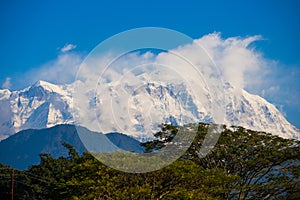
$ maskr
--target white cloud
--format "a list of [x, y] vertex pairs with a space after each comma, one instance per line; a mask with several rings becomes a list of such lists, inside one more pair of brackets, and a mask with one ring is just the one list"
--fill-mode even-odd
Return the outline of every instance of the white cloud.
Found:
[[76, 48], [77, 46], [73, 44], [67, 44], [62, 48], [59, 50], [64, 53], [72, 50]]
[[[255, 36], [242, 38], [240, 37], [233, 37], [225, 39], [222, 39], [220, 33], [212, 33], [195, 40], [193, 44], [189, 44], [179, 47], [174, 50], [183, 55], [188, 59], [197, 64], [201, 72], [208, 70], [200, 67], [212, 62], [208, 58], [210, 57], [216, 65], [219, 72], [222, 76], [222, 79], [229, 82], [237, 88], [256, 88], [264, 78], [263, 74], [268, 72], [266, 66], [272, 61], [266, 61], [260, 53], [249, 47], [251, 43], [261, 39], [261, 36]], [[75, 52], [69, 52], [77, 46], [73, 44], [66, 44], [61, 50], [62, 53], [54, 60], [50, 61], [43, 65], [37, 68], [33, 68], [24, 74], [25, 79], [19, 80], [13, 78], [14, 85], [28, 86], [38, 80], [43, 80], [58, 84], [69, 83], [75, 80], [76, 74], [80, 64], [83, 60], [83, 56]], [[182, 66], [187, 63], [181, 63], [183, 61], [167, 53], [163, 53], [156, 55], [154, 55], [148, 52], [144, 54], [138, 54], [126, 57], [118, 62], [128, 67], [151, 61], [160, 62], [166, 65], [173, 66], [178, 65], [177, 69], [186, 70]], [[113, 55], [108, 54], [99, 60], [101, 67], [104, 63], [108, 63]], [[6, 82], [3, 86], [10, 86], [10, 78]], [[204, 51], [199, 49], [199, 45], [203, 47]], [[118, 66], [114, 68], [118, 70]], [[85, 74], [89, 72], [81, 72]], [[195, 73], [191, 72], [191, 76]], [[188, 72], [184, 71], [185, 75]]]
[[[261, 53], [250, 47], [253, 42], [263, 39], [260, 35], [245, 37], [232, 37], [224, 39], [222, 38], [220, 33], [212, 33], [195, 40], [192, 44], [183, 45], [172, 51], [184, 57], [192, 63], [196, 65], [199, 71], [207, 77], [211, 77], [214, 74], [225, 82], [228, 82], [237, 89], [249, 89], [257, 93], [258, 91], [252, 88], [260, 88], [262, 92], [262, 87], [259, 85], [264, 85], [266, 75], [271, 72], [270, 67], [273, 66], [274, 61], [266, 60]], [[188, 63], [181, 59], [169, 53], [164, 52], [157, 55], [153, 55], [148, 52], [145, 54], [131, 54], [119, 60], [114, 68], [116, 72], [124, 67], [131, 69], [139, 64], [150, 62], [154, 62], [173, 67], [169, 69], [176, 71], [180, 74], [188, 75], [189, 79], [194, 78], [196, 82], [197, 77], [196, 76], [196, 72], [191, 69]], [[100, 73], [104, 64], [102, 63], [109, 63], [109, 59], [115, 56], [109, 54], [97, 60], [100, 64], [92, 63], [98, 68], [93, 69], [93, 73], [89, 72], [84, 72], [93, 76]], [[213, 84], [214, 79], [209, 84]], [[187, 69], [191, 70], [188, 74]], [[94, 73], [97, 69], [98, 73]], [[147, 57], [148, 54], [152, 56]], [[207, 78], [205, 81], [209, 81]]]
[[6, 78], [3, 84], [2, 83], [2, 88], [5, 89], [10, 89], [12, 85], [11, 82], [11, 78], [10, 77], [6, 77]]
[[287, 117], [287, 114], [284, 109], [284, 104], [283, 106], [282, 104], [278, 106], [279, 111], [285, 116], [283, 117]]
[[34, 83], [39, 80], [49, 81], [50, 83], [59, 84], [73, 83], [76, 77], [76, 74], [83, 59], [83, 55], [76, 53], [72, 53], [68, 52], [66, 53], [60, 54], [57, 58], [42, 65], [38, 67], [31, 69], [23, 74], [22, 75], [23, 79], [19, 79], [20, 75], [12, 78], [15, 88], [13, 89], [21, 89], [26, 87]]
[[242, 38], [240, 37], [233, 37], [225, 39], [222, 39], [220, 33], [215, 33], [204, 36], [196, 41], [196, 42], [202, 45], [216, 64], [223, 76], [224, 80], [229, 82], [237, 88], [245, 88], [249, 84], [251, 84], [251, 75], [256, 73], [261, 70], [265, 63], [265, 60], [260, 53], [248, 47], [250, 44], [256, 41], [261, 40], [261, 36], [255, 36]]
[[299, 99], [300, 99], [300, 67], [293, 67], [289, 66], [289, 67], [282, 65], [277, 62], [270, 62], [269, 67], [261, 71], [263, 75], [257, 74], [258, 80], [261, 81], [257, 84], [253, 84], [249, 89], [250, 91], [259, 95], [278, 105], [282, 104], [287, 105], [284, 107], [292, 106], [294, 110], [300, 111]]

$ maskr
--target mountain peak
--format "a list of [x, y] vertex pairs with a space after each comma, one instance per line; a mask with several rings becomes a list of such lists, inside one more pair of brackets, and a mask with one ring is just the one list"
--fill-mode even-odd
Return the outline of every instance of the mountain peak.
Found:
[[33, 84], [32, 87], [40, 87], [38, 86], [45, 88], [46, 89], [53, 88], [57, 88], [58, 86], [48, 82], [41, 80], [39, 80]]
[[34, 86], [41, 86], [50, 85], [48, 84], [54, 85], [50, 83], [42, 80], [39, 80], [32, 85]]
[[62, 94], [63, 94], [67, 93], [59, 86], [42, 80], [40, 80], [38, 81], [30, 87], [30, 89], [35, 88], [42, 88], [46, 91], [51, 92]]

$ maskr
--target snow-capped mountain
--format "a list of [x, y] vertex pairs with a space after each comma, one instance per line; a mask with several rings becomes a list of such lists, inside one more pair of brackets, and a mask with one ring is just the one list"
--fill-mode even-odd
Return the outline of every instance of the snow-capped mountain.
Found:
[[285, 138], [291, 138], [299, 140], [300, 138], [300, 131], [296, 127], [289, 123], [281, 113], [274, 105], [270, 103], [260, 96], [251, 94], [244, 90], [241, 90], [241, 94], [237, 95], [231, 95], [235, 93], [234, 92], [232, 87], [227, 89], [227, 93], [230, 93], [227, 96], [226, 117], [225, 123], [228, 125], [239, 126], [250, 129], [258, 131], [262, 131], [270, 133]]
[[[0, 141], [21, 130], [32, 128], [40, 128], [51, 127], [58, 124], [71, 124], [75, 123], [73, 114], [77, 115], [81, 111], [76, 106], [73, 110], [72, 95], [74, 84], [66, 85], [56, 85], [43, 81], [39, 81], [33, 85], [20, 91], [0, 90]], [[203, 103], [208, 101], [204, 98], [200, 106], [199, 101], [194, 100], [188, 89], [183, 85], [161, 85], [160, 83], [150, 82], [132, 93], [133, 97], [129, 102], [129, 107], [133, 110], [128, 118], [132, 122], [137, 124], [136, 128], [141, 128], [141, 126], [147, 126], [146, 121], [141, 118], [141, 113], [139, 113], [139, 106], [143, 106], [139, 100], [142, 96], [144, 101], [151, 100], [157, 108], [157, 115], [163, 115], [165, 122], [177, 123], [178, 118], [185, 119], [190, 119], [207, 122], [213, 121], [207, 112]], [[259, 96], [251, 94], [242, 89], [238, 94], [228, 83], [225, 87], [226, 97], [226, 113], [224, 123], [227, 125], [241, 126], [255, 130], [268, 132], [286, 138], [300, 139], [300, 132], [286, 120], [276, 107]], [[90, 100], [87, 104], [87, 113], [95, 113], [94, 109], [97, 104], [101, 104], [111, 93], [103, 91], [95, 97], [91, 91], [86, 91], [85, 95], [90, 95]], [[106, 132], [115, 131], [115, 127], [110, 127], [109, 125], [104, 128], [110, 130]], [[116, 102], [123, 100], [115, 96], [114, 98]], [[180, 113], [172, 113], [172, 110], [180, 110]], [[124, 86], [126, 91], [130, 90], [130, 86]], [[110, 110], [103, 110], [99, 112], [107, 112]], [[121, 124], [127, 122], [120, 120]], [[101, 123], [105, 123], [105, 120]]]
[[73, 123], [72, 109], [71, 86], [66, 85], [64, 86], [59, 86], [43, 81], [37, 81], [34, 85], [19, 91], [0, 90], [0, 110], [2, 114], [0, 116], [0, 141], [21, 130], [30, 129], [51, 127], [58, 124], [62, 124]]

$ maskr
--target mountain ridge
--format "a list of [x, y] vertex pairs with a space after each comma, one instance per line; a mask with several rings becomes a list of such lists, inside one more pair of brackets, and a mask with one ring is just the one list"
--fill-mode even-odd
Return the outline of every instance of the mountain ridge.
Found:
[[[73, 106], [72, 95], [74, 84], [57, 85], [43, 81], [39, 81], [34, 84], [22, 90], [16, 91], [0, 90], [0, 112], [4, 114], [0, 116], [0, 141], [19, 131], [31, 128], [35, 129], [52, 127], [58, 124], [72, 124], [76, 123], [73, 117], [78, 111]], [[300, 133], [298, 129], [288, 122], [275, 106], [261, 97], [249, 93], [243, 89], [237, 96], [235, 88], [228, 83], [224, 86], [226, 94], [226, 116], [224, 123], [229, 126], [242, 126], [249, 129], [267, 132], [286, 138], [300, 139]], [[173, 95], [177, 85], [171, 85], [165, 86], [157, 83], [147, 85], [139, 91], [139, 95], [143, 97], [147, 95], [147, 98], [159, 98], [161, 107], [168, 105], [170, 107], [175, 98], [181, 99], [184, 105], [183, 112], [187, 116], [193, 117], [200, 122], [210, 120], [203, 106], [196, 102], [185, 88], [181, 86], [179, 87], [181, 92], [177, 96]], [[97, 101], [110, 93], [91, 98], [90, 106], [91, 112], [93, 108], [93, 102], [98, 103]], [[140, 119], [134, 118], [139, 113], [132, 113], [133, 117], [137, 122]], [[115, 132], [114, 127], [107, 127], [110, 132]], [[168, 121], [174, 121], [174, 116], [169, 116]], [[86, 95], [90, 95], [91, 91], [87, 91]], [[126, 86], [128, 91], [129, 86]]]
[[97, 149], [100, 152], [108, 152], [117, 150], [121, 150], [137, 152], [142, 152], [143, 148], [138, 141], [126, 135], [119, 133], [109, 133], [104, 136], [104, 134], [93, 132], [83, 127], [77, 127], [74, 125], [65, 125], [61, 124], [50, 128], [36, 129], [29, 129], [21, 131], [0, 142], [0, 162], [18, 169], [25, 169], [31, 165], [38, 164], [40, 160], [39, 154], [43, 153], [50, 154], [55, 158], [68, 156], [68, 150], [62, 144], [63, 141], [73, 146], [76, 151], [81, 155], [84, 151], [88, 151], [86, 145], [90, 145], [82, 142], [78, 129], [85, 134], [92, 135], [101, 147]]

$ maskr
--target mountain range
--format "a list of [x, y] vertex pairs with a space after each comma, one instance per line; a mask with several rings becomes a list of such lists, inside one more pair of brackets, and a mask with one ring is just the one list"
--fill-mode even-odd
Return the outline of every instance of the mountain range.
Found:
[[[74, 84], [58, 85], [53, 84], [43, 81], [39, 81], [32, 85], [20, 91], [0, 90], [0, 141], [22, 130], [48, 128], [60, 124], [76, 124], [73, 115], [80, 112], [77, 108], [73, 106], [72, 95]], [[226, 113], [224, 123], [229, 126], [240, 126], [254, 130], [268, 132], [286, 138], [300, 139], [300, 133], [298, 129], [288, 122], [276, 107], [261, 97], [251, 94], [244, 90], [241, 90], [238, 95], [233, 87], [228, 82], [224, 87], [226, 94]], [[181, 111], [180, 118], [188, 117], [198, 121], [209, 122], [210, 117], [205, 110], [206, 105], [200, 104], [193, 97], [184, 85], [163, 85], [158, 82], [146, 83], [139, 91], [135, 91], [141, 100], [152, 99], [157, 105], [157, 112], [165, 117], [166, 122], [176, 123], [176, 112], [174, 116], [167, 114], [173, 110], [171, 105], [178, 101]], [[94, 112], [93, 102], [101, 101], [101, 98], [111, 95], [108, 93], [102, 93], [95, 97], [91, 97], [90, 105], [87, 112], [92, 113]], [[141, 114], [136, 111], [132, 113], [128, 118], [122, 120], [132, 119], [141, 125]], [[108, 125], [104, 129], [110, 130], [106, 132], [121, 132]], [[132, 101], [130, 107], [137, 107], [138, 102]], [[144, 139], [137, 135], [131, 135], [142, 141]], [[89, 95], [92, 91], [87, 91], [85, 95]], [[116, 95], [115, 101], [121, 101]], [[202, 103], [207, 101], [207, 99], [203, 99]], [[151, 136], [144, 135], [143, 138]], [[104, 113], [109, 111], [103, 110]], [[126, 120], [121, 123], [126, 123]], [[130, 132], [125, 134], [130, 135]]]

